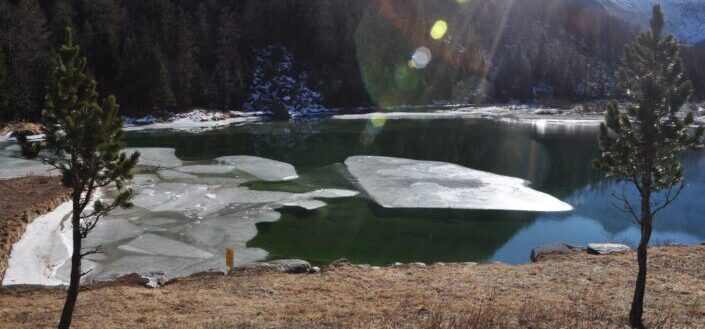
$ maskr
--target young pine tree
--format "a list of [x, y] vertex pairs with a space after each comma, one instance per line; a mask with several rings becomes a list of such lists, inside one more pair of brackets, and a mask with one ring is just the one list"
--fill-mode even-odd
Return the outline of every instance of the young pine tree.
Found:
[[640, 201], [639, 206], [633, 205], [625, 195], [618, 197], [625, 212], [630, 213], [641, 229], [641, 237], [638, 248], [638, 274], [629, 319], [630, 325], [635, 328], [644, 328], [642, 320], [647, 271], [647, 248], [651, 235], [655, 215], [674, 201], [684, 187], [682, 166], [678, 156], [685, 151], [702, 148], [703, 127], [698, 128], [693, 134], [689, 134], [689, 127], [693, 122], [693, 114], [689, 113], [683, 120], [676, 115], [691, 93], [691, 83], [683, 80], [678, 46], [671, 35], [662, 39], [664, 19], [660, 6], [656, 5], [653, 9], [650, 32], [641, 33], [634, 43], [626, 47], [619, 81], [635, 105], [622, 112], [618, 110], [616, 103], [611, 104], [601, 128], [599, 141], [602, 153], [595, 162], [596, 167], [611, 177], [630, 183], [638, 190]]
[[[80, 279], [85, 273], [81, 269], [81, 258], [96, 251], [82, 251], [82, 241], [95, 226], [99, 219], [117, 207], [128, 207], [132, 191], [124, 188], [123, 183], [131, 177], [130, 171], [138, 161], [139, 153], [134, 153], [128, 157], [120, 151], [125, 147], [122, 141], [122, 119], [117, 115], [118, 107], [114, 96], [109, 96], [100, 103], [95, 81], [86, 76], [86, 58], [79, 58], [79, 47], [73, 44], [71, 30], [67, 28], [65, 45], [61, 46], [55, 59], [53, 77], [49, 85], [43, 117], [43, 131], [47, 140], [42, 144], [28, 144], [25, 138], [21, 138], [23, 154], [36, 156], [42, 147], [50, 152], [52, 156], [42, 157], [43, 161], [61, 172], [63, 184], [72, 189], [73, 210], [71, 219], [73, 246], [71, 265], [70, 283], [61, 318], [58, 328], [69, 328], [75, 304], [78, 296]], [[93, 199], [96, 190], [114, 184], [119, 192], [113, 201], [107, 202]]]

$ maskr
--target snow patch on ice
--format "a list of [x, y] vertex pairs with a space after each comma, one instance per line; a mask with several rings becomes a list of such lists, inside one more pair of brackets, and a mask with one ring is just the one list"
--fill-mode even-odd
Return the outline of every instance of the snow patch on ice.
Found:
[[175, 168], [183, 165], [182, 161], [175, 156], [175, 149], [171, 148], [127, 148], [123, 151], [129, 155], [135, 152], [140, 152], [140, 157], [137, 165], [145, 166], [149, 166], [163, 168]]
[[238, 170], [245, 172], [261, 180], [268, 181], [281, 181], [290, 180], [298, 178], [298, 175], [295, 169], [292, 165], [282, 162], [274, 160], [252, 156], [226, 156], [215, 159], [216, 162], [234, 166]]
[[26, 176], [30, 175], [35, 176], [59, 176], [60, 172], [54, 169], [54, 168], [39, 161], [0, 156], [0, 178], [13, 178]]
[[203, 250], [194, 247], [188, 244], [161, 236], [156, 234], [148, 233], [136, 238], [124, 245], [119, 246], [118, 248], [127, 251], [141, 254], [178, 257], [193, 258], [209, 258], [213, 257], [213, 254]]
[[465, 209], [505, 210], [549, 212], [554, 211], [572, 211], [572, 206], [549, 195], [527, 187], [524, 180], [471, 169], [454, 164], [448, 163], [373, 156], [355, 156], [347, 159], [345, 163], [352, 175], [356, 178], [363, 189], [379, 204], [386, 208], [440, 208]]

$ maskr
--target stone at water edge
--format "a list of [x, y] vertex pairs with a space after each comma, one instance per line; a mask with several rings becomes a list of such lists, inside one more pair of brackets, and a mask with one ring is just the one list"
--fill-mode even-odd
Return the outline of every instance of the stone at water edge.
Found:
[[611, 254], [620, 253], [630, 252], [633, 250], [630, 247], [622, 244], [604, 243], [592, 243], [588, 244], [587, 253], [595, 255], [607, 255]]
[[572, 245], [564, 243], [550, 243], [552, 244], [543, 245], [532, 249], [531, 251], [530, 258], [532, 262], [536, 262], [549, 255], [567, 254], [581, 252], [582, 248]]
[[298, 259], [285, 259], [281, 260], [277, 260], [273, 261], [256, 263], [235, 267], [228, 273], [229, 275], [236, 272], [247, 269], [271, 269], [281, 273], [298, 274], [302, 274], [311, 272], [312, 268], [310, 263], [306, 261]]

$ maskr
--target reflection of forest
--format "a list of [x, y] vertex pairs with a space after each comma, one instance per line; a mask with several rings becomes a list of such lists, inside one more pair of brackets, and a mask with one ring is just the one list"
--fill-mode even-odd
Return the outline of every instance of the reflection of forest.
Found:
[[248, 247], [260, 247], [270, 252], [270, 257], [279, 258], [300, 257], [319, 263], [327, 263], [344, 257], [355, 263], [388, 264], [395, 262], [440, 262], [484, 261], [489, 259], [495, 251], [523, 227], [529, 224], [539, 214], [518, 212], [480, 211], [458, 211], [449, 214], [447, 210], [393, 211], [383, 209], [362, 197], [348, 200], [336, 200], [317, 212], [308, 214], [285, 212], [281, 220], [274, 223], [258, 223], [259, 235], [248, 243]]
[[[705, 239], [705, 226], [702, 220], [705, 212], [705, 202], [703, 202], [705, 193], [705, 157], [701, 154], [691, 154], [684, 155], [683, 162], [685, 169], [685, 180], [687, 185], [677, 200], [669, 207], [665, 209], [657, 215], [654, 225], [655, 231], [683, 232]], [[608, 233], [617, 234], [631, 226], [635, 225], [628, 214], [620, 212], [611, 205], [611, 192], [620, 193], [624, 192], [633, 200], [637, 200], [637, 192], [633, 187], [622, 184], [604, 182], [601, 184], [591, 185], [576, 190], [564, 200], [575, 207], [574, 214], [593, 219], [599, 222]], [[654, 200], [662, 200], [662, 194]]]

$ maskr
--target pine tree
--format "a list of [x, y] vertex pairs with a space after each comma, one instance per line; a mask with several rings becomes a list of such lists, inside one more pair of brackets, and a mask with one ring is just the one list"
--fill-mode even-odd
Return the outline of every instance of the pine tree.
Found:
[[8, 116], [9, 112], [8, 94], [7, 77], [7, 70], [4, 52], [0, 46], [0, 120]]
[[152, 68], [156, 70], [154, 78], [156, 79], [154, 87], [156, 89], [152, 94], [152, 101], [151, 105], [153, 109], [176, 106], [176, 99], [171, 88], [171, 84], [170, 73], [166, 62], [158, 46], [154, 49], [152, 61]]
[[[50, 157], [43, 157], [42, 161], [61, 172], [63, 184], [72, 189], [72, 202], [73, 206], [71, 219], [73, 246], [69, 288], [58, 328], [70, 328], [73, 311], [78, 296], [80, 279], [86, 274], [81, 269], [81, 261], [84, 256], [97, 252], [97, 250], [86, 251], [82, 250], [82, 241], [96, 225], [100, 218], [118, 207], [128, 207], [132, 191], [123, 187], [124, 181], [131, 178], [130, 171], [138, 161], [139, 153], [134, 153], [129, 157], [120, 152], [124, 147], [122, 140], [122, 119], [117, 115], [118, 107], [115, 97], [111, 95], [99, 103], [99, 96], [96, 90], [96, 82], [86, 75], [87, 60], [79, 57], [79, 47], [73, 44], [71, 30], [67, 27], [66, 42], [59, 50], [55, 59], [53, 77], [49, 88], [43, 113], [43, 132], [46, 137], [44, 144], [29, 144], [25, 138], [20, 138], [23, 154], [36, 156], [41, 148], [45, 148], [54, 155]], [[120, 193], [111, 201], [96, 200], [94, 195], [97, 189], [114, 185]]]
[[693, 135], [689, 135], [689, 125], [693, 123], [693, 112], [689, 113], [682, 121], [676, 115], [691, 93], [691, 83], [683, 80], [678, 46], [672, 35], [662, 39], [664, 19], [660, 6], [655, 5], [651, 22], [651, 31], [640, 34], [635, 42], [626, 48], [620, 73], [620, 84], [627, 92], [634, 105], [621, 113], [615, 102], [611, 104], [600, 132], [599, 140], [602, 153], [595, 162], [596, 167], [615, 179], [628, 182], [638, 190], [640, 206], [636, 208], [624, 193], [621, 197], [615, 195], [624, 211], [630, 214], [641, 227], [641, 237], [637, 251], [638, 263], [638, 274], [629, 319], [630, 326], [643, 329], [643, 308], [647, 271], [647, 251], [655, 215], [674, 201], [684, 188], [684, 171], [678, 157], [684, 151], [702, 148], [703, 127], [698, 128]]
[[13, 111], [15, 120], [31, 118], [37, 116], [37, 110], [40, 106], [41, 97], [45, 83], [45, 78], [41, 69], [44, 63], [47, 48], [45, 28], [46, 20], [41, 8], [36, 0], [22, 0], [14, 5], [10, 3], [6, 10], [8, 10], [7, 21], [4, 16], [0, 21], [0, 25], [8, 24], [5, 33], [5, 54], [9, 69], [8, 76], [8, 81], [10, 92], [10, 104]]

